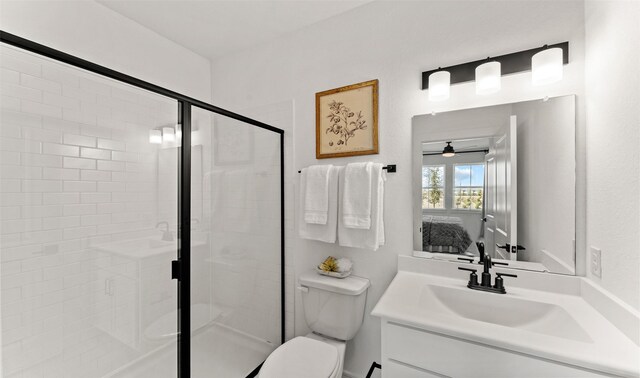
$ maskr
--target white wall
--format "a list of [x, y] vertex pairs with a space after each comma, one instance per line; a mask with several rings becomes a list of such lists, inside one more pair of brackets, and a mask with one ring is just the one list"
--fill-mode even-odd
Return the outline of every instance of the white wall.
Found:
[[1, 0], [0, 5], [0, 26], [2, 30], [124, 73], [150, 82], [201, 100], [209, 100], [211, 95], [210, 64], [208, 60], [117, 13], [91, 0], [63, 1], [11, 1]]
[[[367, 160], [398, 164], [398, 173], [388, 175], [386, 186], [386, 245], [376, 252], [347, 248], [294, 238], [293, 243], [296, 274], [311, 268], [328, 255], [343, 255], [355, 260], [355, 274], [369, 278], [372, 284], [367, 299], [368, 314], [395, 274], [398, 254], [410, 255], [412, 251], [411, 144], [411, 117], [417, 114], [511, 102], [564, 94], [583, 95], [583, 2], [431, 2], [373, 2], [275, 41], [219, 60], [213, 64], [213, 100], [217, 105], [234, 110], [265, 105], [279, 101], [294, 101], [293, 146], [293, 164], [287, 167], [288, 175], [303, 167], [320, 162], [343, 165], [349, 162]], [[429, 104], [426, 91], [420, 91], [420, 72], [429, 69], [567, 40], [571, 43], [571, 63], [565, 67], [565, 78], [561, 83], [544, 88], [532, 88], [527, 73], [505, 77], [501, 93], [484, 97], [475, 96], [473, 83], [452, 86], [451, 100], [436, 104]], [[314, 154], [315, 140], [315, 92], [371, 79], [380, 79], [379, 122], [380, 155], [317, 161]], [[380, 358], [380, 327], [378, 319], [366, 315], [362, 330], [348, 346], [345, 369], [357, 376], [364, 376], [372, 362]], [[296, 335], [307, 332], [299, 296], [296, 300]], [[295, 178], [287, 187], [287, 206], [296, 206]], [[578, 128], [580, 133], [583, 120], [579, 117]]]
[[640, 114], [638, 107], [640, 103], [640, 52], [637, 47], [637, 42], [640, 38], [640, 2], [588, 1], [585, 6], [586, 30], [586, 65], [585, 69], [587, 102], [586, 108], [587, 142], [587, 194], [588, 198], [587, 219], [588, 246], [602, 248], [602, 278], [594, 277], [589, 270], [588, 276], [636, 308], [640, 308], [640, 278], [638, 274], [640, 263]]

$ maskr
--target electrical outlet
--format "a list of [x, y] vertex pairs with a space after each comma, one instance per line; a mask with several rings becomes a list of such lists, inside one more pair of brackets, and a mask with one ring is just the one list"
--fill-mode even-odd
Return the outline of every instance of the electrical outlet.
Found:
[[596, 276], [601, 278], [602, 276], [601, 255], [601, 250], [592, 246], [591, 249], [591, 270], [592, 274]]

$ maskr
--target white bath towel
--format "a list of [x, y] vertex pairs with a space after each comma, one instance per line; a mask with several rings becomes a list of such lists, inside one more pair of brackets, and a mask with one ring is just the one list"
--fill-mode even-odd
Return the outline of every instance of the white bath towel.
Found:
[[372, 223], [371, 216], [372, 194], [372, 167], [373, 163], [368, 162], [364, 163], [352, 163], [347, 165], [345, 169], [344, 190], [341, 195], [343, 204], [341, 215], [345, 227], [359, 229], [370, 229]]
[[307, 174], [301, 176], [301, 180], [305, 180], [304, 215], [304, 222], [311, 224], [319, 224], [323, 225], [327, 223], [328, 211], [329, 183], [329, 175], [332, 165], [315, 165], [301, 170]]
[[[372, 165], [371, 186], [372, 190], [371, 199], [371, 227], [368, 229], [357, 229], [346, 227], [343, 221], [343, 217], [338, 217], [338, 242], [342, 246], [361, 248], [376, 250], [385, 243], [384, 230], [384, 183], [386, 180], [386, 173], [382, 168], [382, 164], [374, 163]], [[344, 190], [344, 182], [345, 175], [343, 170], [339, 177], [339, 191]], [[338, 212], [342, 213], [343, 203], [341, 199]]]
[[306, 170], [302, 170], [299, 187], [299, 195], [300, 199], [298, 209], [298, 226], [299, 236], [302, 238], [321, 241], [329, 243], [335, 243], [337, 234], [338, 212], [338, 176], [340, 168], [332, 166], [329, 171], [328, 194], [328, 205], [327, 220], [326, 224], [319, 224], [307, 223], [304, 219], [304, 209], [306, 190]]

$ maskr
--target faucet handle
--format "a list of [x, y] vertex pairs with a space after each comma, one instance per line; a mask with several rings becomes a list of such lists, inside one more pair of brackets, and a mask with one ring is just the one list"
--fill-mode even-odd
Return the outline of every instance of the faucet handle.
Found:
[[458, 267], [459, 270], [468, 271], [472, 272], [471, 273], [469, 277], [469, 281], [467, 286], [470, 288], [477, 286], [478, 286], [478, 277], [476, 273], [478, 269], [473, 269], [461, 267]]
[[498, 265], [508, 266], [510, 264], [503, 262], [498, 262], [492, 261], [492, 264], [493, 266]]
[[463, 257], [458, 257], [457, 259], [462, 261], [466, 261], [470, 263], [473, 263], [474, 259], [473, 258]]
[[496, 276], [495, 283], [493, 287], [498, 290], [502, 293], [506, 293], [506, 291], [504, 288], [504, 282], [502, 276], [517, 278], [517, 275], [513, 274], [502, 273], [496, 272]]

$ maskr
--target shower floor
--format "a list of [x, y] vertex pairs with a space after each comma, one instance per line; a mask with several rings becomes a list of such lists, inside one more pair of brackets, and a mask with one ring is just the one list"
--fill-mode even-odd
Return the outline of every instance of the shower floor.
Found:
[[[214, 324], [208, 328], [197, 332], [191, 337], [191, 378], [244, 378], [260, 364], [264, 361], [275, 348], [272, 344], [258, 340], [226, 327]], [[148, 357], [111, 377], [115, 378], [172, 378], [177, 376], [177, 350], [175, 344]]]

